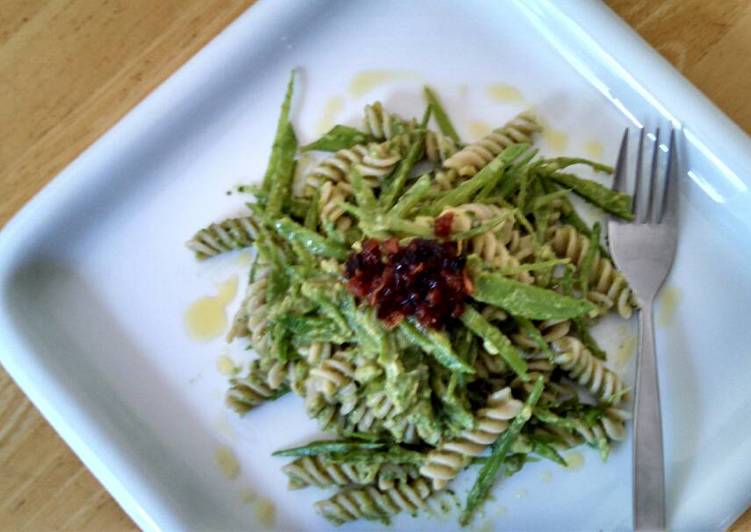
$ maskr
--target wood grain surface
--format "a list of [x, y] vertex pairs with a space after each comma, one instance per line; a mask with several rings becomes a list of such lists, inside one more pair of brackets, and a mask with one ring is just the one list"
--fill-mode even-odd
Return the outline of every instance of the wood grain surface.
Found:
[[[2, 225], [50, 179], [253, 2], [251, 0], [0, 0], [0, 221]], [[0, 530], [130, 530], [134, 525], [43, 419], [5, 373], [0, 368]], [[751, 132], [751, 0], [607, 0], [608, 4], [746, 131]], [[732, 530], [751, 530], [751, 509], [733, 526]]]

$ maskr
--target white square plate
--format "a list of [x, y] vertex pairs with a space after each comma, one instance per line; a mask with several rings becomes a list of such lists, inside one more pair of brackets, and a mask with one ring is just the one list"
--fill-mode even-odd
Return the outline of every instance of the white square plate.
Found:
[[[552, 128], [566, 133], [548, 137], [545, 149], [585, 155], [604, 145], [603, 160], [613, 160], [623, 126], [672, 122], [683, 130], [681, 236], [669, 293], [680, 300], [674, 313], [664, 301], [658, 343], [665, 432], [670, 529], [716, 529], [726, 526], [751, 503], [751, 269], [751, 144], [748, 138], [598, 1], [571, 0], [375, 2], [263, 0], [241, 17], [57, 177], [7, 225], [0, 236], [0, 332], [3, 365], [72, 448], [143, 529], [238, 529], [276, 526], [281, 529], [326, 529], [329, 525], [315, 514], [310, 503], [327, 495], [312, 489], [290, 493], [271, 450], [302, 442], [316, 431], [293, 396], [237, 419], [221, 403], [226, 380], [214, 367], [225, 348], [221, 339], [203, 345], [189, 340], [182, 319], [187, 307], [200, 296], [215, 294], [218, 284], [247, 270], [236, 254], [197, 264], [182, 243], [196, 228], [239, 212], [243, 200], [225, 190], [259, 178], [265, 167], [279, 105], [290, 68], [303, 67], [294, 120], [301, 141], [311, 141], [327, 119], [354, 123], [364, 104], [377, 98], [408, 117], [422, 112], [420, 89], [425, 81], [437, 89], [465, 139], [533, 104]], [[588, 450], [584, 468], [567, 472], [539, 462], [500, 484], [477, 525], [508, 529], [622, 529], [630, 527], [630, 442], [624, 443], [604, 465]], [[217, 450], [230, 448], [241, 464], [239, 479], [227, 480], [215, 463]], [[487, 87], [497, 82], [517, 87], [525, 101], [498, 102], [488, 97]], [[402, 516], [394, 524], [401, 528], [455, 528], [455, 520], [433, 521]], [[277, 517], [272, 521], [251, 498], [251, 491], [273, 501]], [[614, 348], [632, 333], [615, 327], [609, 340]], [[233, 346], [230, 356], [244, 358], [241, 346]], [[347, 526], [372, 529], [373, 523]]]

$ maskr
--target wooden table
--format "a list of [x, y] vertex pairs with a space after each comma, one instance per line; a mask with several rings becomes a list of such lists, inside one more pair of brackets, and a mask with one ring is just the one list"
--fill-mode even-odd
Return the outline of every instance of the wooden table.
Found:
[[[0, 213], [1, 225], [50, 179], [253, 2], [251, 0], [0, 0]], [[135, 526], [34, 409], [2, 369], [0, 374], [0, 529], [132, 530]], [[608, 0], [608, 4], [742, 127], [751, 130], [751, 0]], [[733, 530], [751, 529], [751, 509], [734, 525]]]

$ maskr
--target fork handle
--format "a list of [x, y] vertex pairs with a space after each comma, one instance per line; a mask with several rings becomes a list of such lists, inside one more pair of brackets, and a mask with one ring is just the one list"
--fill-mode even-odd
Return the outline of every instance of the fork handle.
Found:
[[640, 313], [640, 348], [638, 353], [634, 413], [633, 478], [633, 519], [634, 529], [638, 531], [653, 531], [665, 529], [665, 493], [662, 432], [653, 315], [653, 301], [642, 306]]

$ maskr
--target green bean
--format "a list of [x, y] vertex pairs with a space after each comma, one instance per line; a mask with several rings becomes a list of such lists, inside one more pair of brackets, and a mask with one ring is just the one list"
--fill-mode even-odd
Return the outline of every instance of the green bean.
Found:
[[545, 175], [560, 185], [570, 189], [590, 203], [615, 216], [628, 220], [633, 220], [634, 216], [631, 207], [631, 197], [627, 194], [615, 191], [591, 180], [584, 179], [572, 174], [561, 172], [551, 172]]
[[376, 207], [376, 199], [371, 188], [366, 184], [358, 168], [355, 166], [350, 171], [350, 183], [358, 205], [364, 212], [374, 211]]
[[292, 457], [297, 457], [323, 455], [329, 455], [361, 450], [377, 450], [386, 447], [385, 443], [344, 440], [324, 440], [320, 441], [315, 441], [303, 446], [275, 451], [271, 456]]
[[320, 193], [318, 189], [313, 189], [313, 198], [304, 214], [304, 226], [311, 231], [317, 231], [320, 213]]
[[602, 350], [597, 342], [591, 334], [587, 326], [582, 318], [574, 318], [573, 323], [577, 334], [585, 346], [592, 354], [592, 355], [601, 360], [606, 360], [607, 356], [604, 350]]
[[509, 339], [497, 328], [487, 321], [481, 314], [471, 307], [467, 307], [460, 318], [464, 325], [483, 340], [485, 348], [491, 355], [499, 355], [520, 378], [526, 382], [529, 378], [527, 372], [527, 364], [517, 350], [511, 343]]
[[512, 276], [524, 272], [547, 270], [548, 269], [560, 265], [570, 264], [570, 259], [565, 258], [563, 259], [553, 259], [531, 263], [524, 263], [517, 266], [512, 266], [499, 268], [499, 273], [500, 273], [506, 276]]
[[532, 448], [532, 452], [536, 454], [554, 462], [559, 465], [566, 467], [568, 465], [564, 458], [559, 454], [553, 446], [543, 442], [539, 441], [534, 441]]
[[406, 157], [401, 161], [395, 171], [393, 179], [389, 183], [382, 195], [380, 199], [380, 206], [381, 210], [386, 211], [392, 208], [396, 202], [397, 198], [402, 194], [406, 181], [410, 176], [415, 165], [419, 161], [422, 156], [425, 138], [425, 130], [422, 130], [417, 133], [417, 137], [413, 142], [410, 147]]
[[280, 362], [284, 363], [288, 362], [297, 354], [293, 352], [289, 333], [283, 325], [279, 323], [274, 323], [271, 328], [271, 332], [273, 343], [273, 351], [276, 357]]
[[388, 211], [388, 215], [400, 218], [408, 215], [412, 208], [425, 198], [431, 188], [431, 180], [429, 174], [424, 174], [418, 178], [406, 192], [402, 195], [394, 206]]
[[346, 247], [335, 243], [310, 230], [286, 217], [282, 217], [270, 223], [271, 225], [280, 236], [289, 241], [297, 241], [310, 252], [316, 255], [321, 255], [342, 260], [346, 259], [349, 254]]
[[301, 291], [302, 295], [319, 305], [325, 316], [332, 320], [336, 325], [340, 331], [350, 331], [349, 323], [340, 309], [339, 301], [334, 300], [330, 296], [330, 291], [326, 285], [312, 281], [304, 281], [301, 286]]
[[376, 448], [357, 448], [350, 451], [331, 454], [329, 458], [330, 462], [339, 463], [354, 464], [358, 463], [373, 464], [382, 464], [386, 463], [395, 464], [409, 464], [419, 466], [425, 462], [426, 455], [417, 451], [407, 449], [398, 445], [393, 445], [386, 447], [384, 446]]
[[291, 70], [290, 76], [281, 109], [274, 141], [272, 145], [270, 158], [267, 169], [262, 180], [262, 189], [265, 193], [269, 193], [271, 189], [273, 179], [277, 172], [280, 159], [280, 150], [283, 143], [285, 142], [284, 137], [289, 134], [289, 115], [294, 85], [295, 71]]
[[505, 149], [494, 159], [484, 167], [471, 178], [463, 182], [453, 189], [448, 191], [438, 198], [433, 207], [432, 212], [437, 215], [445, 208], [462, 204], [468, 202], [472, 197], [476, 193], [489, 183], [496, 182], [502, 177], [506, 165], [513, 161], [522, 154], [529, 148], [529, 144], [513, 144]]
[[268, 217], [274, 217], [281, 213], [283, 207], [288, 201], [291, 195], [291, 189], [296, 167], [295, 155], [297, 148], [297, 139], [291, 124], [288, 123], [277, 149], [278, 150], [276, 171], [273, 176], [270, 186], [266, 209]]
[[580, 164], [589, 166], [596, 171], [611, 174], [613, 173], [613, 167], [588, 159], [576, 157], [556, 157], [556, 158], [545, 159], [545, 167], [551, 170], [555, 171], [566, 168], [573, 165]]
[[324, 317], [302, 316], [298, 316], [290, 314], [278, 316], [277, 321], [281, 323], [291, 334], [297, 338], [303, 338], [310, 343], [321, 342], [329, 342], [341, 344], [352, 340], [351, 332], [347, 326], [346, 334], [332, 319]]
[[441, 132], [453, 139], [456, 143], [460, 144], [461, 142], [460, 138], [434, 91], [427, 86], [424, 86], [424, 92], [426, 98]]
[[505, 461], [509, 451], [524, 426], [531, 416], [534, 407], [542, 394], [544, 383], [543, 378], [539, 377], [535, 383], [533, 389], [519, 414], [514, 419], [508, 428], [499, 438], [494, 445], [490, 456], [478, 474], [476, 481], [470, 490], [465, 507], [460, 517], [460, 524], [465, 527], [470, 521], [476, 509], [487, 497], [495, 481], [498, 472]]
[[562, 295], [554, 291], [522, 283], [499, 274], [481, 273], [474, 278], [474, 289], [472, 296], [475, 300], [497, 306], [509, 312], [515, 316], [544, 320], [549, 319], [567, 319], [588, 314], [595, 308], [590, 302]]
[[301, 152], [312, 151], [320, 151], [335, 152], [343, 149], [347, 149], [360, 144], [365, 144], [374, 140], [372, 137], [354, 128], [344, 125], [335, 125], [334, 127], [317, 140], [301, 147]]
[[578, 282], [581, 293], [585, 298], [588, 293], [589, 289], [589, 282], [594, 264], [597, 257], [597, 252], [599, 248], [600, 242], [601, 227], [599, 222], [594, 224], [592, 232], [590, 236], [590, 244], [578, 267]]
[[369, 308], [359, 308], [351, 294], [347, 293], [342, 295], [340, 305], [343, 313], [350, 327], [357, 333], [360, 344], [367, 350], [379, 356], [384, 356], [388, 354], [388, 338], [379, 321], [375, 316], [373, 310]]
[[535, 343], [538, 349], [545, 354], [549, 361], [553, 362], [555, 358], [555, 355], [537, 327], [534, 326], [531, 321], [526, 318], [518, 317], [515, 320], [524, 334]]
[[313, 206], [311, 200], [303, 198], [291, 196], [285, 204], [285, 212], [288, 212], [291, 217], [304, 220], [306, 216]]
[[454, 351], [446, 335], [432, 329], [424, 329], [419, 327], [409, 320], [402, 320], [399, 325], [399, 329], [410, 342], [433, 356], [441, 365], [452, 371], [469, 374], [474, 374], [475, 370], [460, 358]]
[[497, 228], [502, 223], [513, 217], [514, 213], [510, 211], [488, 220], [469, 230], [449, 234], [449, 240], [458, 241], [467, 240], [475, 236], [487, 233]]

